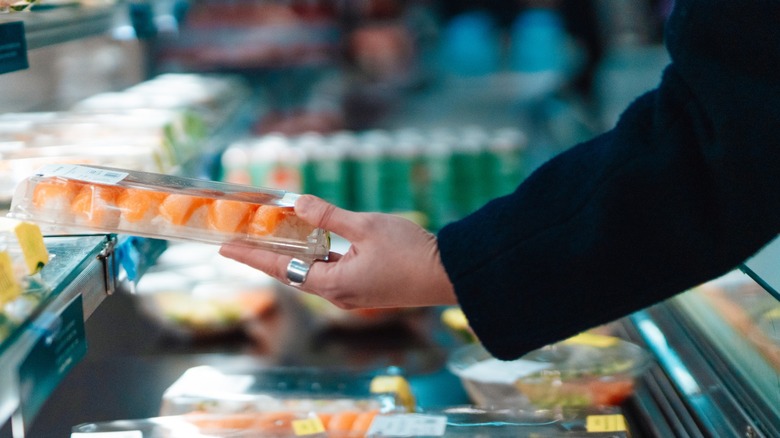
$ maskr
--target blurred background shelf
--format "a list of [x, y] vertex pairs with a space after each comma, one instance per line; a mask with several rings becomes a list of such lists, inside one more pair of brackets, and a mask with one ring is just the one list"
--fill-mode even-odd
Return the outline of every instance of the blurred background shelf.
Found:
[[10, 14], [4, 17], [0, 17], [0, 23], [11, 21], [22, 21], [24, 25], [28, 51], [46, 46], [60, 44], [71, 41], [105, 33], [111, 29], [116, 11], [115, 7], [64, 6], [42, 10], [37, 10], [33, 13], [24, 13]]

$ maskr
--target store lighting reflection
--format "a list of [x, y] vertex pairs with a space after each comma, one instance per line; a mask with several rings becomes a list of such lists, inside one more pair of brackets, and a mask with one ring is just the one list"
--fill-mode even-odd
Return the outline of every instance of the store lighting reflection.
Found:
[[670, 347], [664, 335], [656, 324], [649, 318], [645, 312], [638, 312], [632, 316], [637, 326], [645, 341], [655, 354], [658, 360], [663, 366], [666, 371], [671, 374], [675, 383], [679, 386], [680, 390], [688, 396], [698, 395], [701, 394], [701, 389], [687, 368], [683, 364], [675, 350]]

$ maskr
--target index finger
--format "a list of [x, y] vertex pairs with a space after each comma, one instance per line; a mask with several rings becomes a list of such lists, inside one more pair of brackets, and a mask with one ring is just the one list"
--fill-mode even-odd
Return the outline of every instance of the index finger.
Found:
[[321, 199], [312, 195], [302, 195], [296, 200], [295, 207], [295, 212], [297, 216], [310, 224], [339, 235], [349, 240], [357, 236], [360, 229], [358, 222], [360, 214], [340, 208]]

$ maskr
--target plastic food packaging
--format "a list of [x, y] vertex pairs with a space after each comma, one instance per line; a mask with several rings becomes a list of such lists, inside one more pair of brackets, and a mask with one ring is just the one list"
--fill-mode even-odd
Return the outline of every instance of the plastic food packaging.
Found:
[[180, 415], [196, 412], [212, 414], [243, 414], [256, 412], [281, 411], [309, 413], [313, 412], [323, 415], [324, 420], [342, 413], [384, 412], [405, 412], [414, 409], [414, 399], [407, 382], [396, 368], [381, 369], [375, 372], [354, 372], [343, 370], [301, 367], [282, 367], [223, 369], [207, 366], [199, 366], [188, 370], [164, 392], [160, 415]]
[[30, 8], [32, 5], [36, 3], [36, 0], [0, 0], [0, 13], [22, 12]]
[[99, 436], [117, 436], [132, 438], [269, 438], [306, 437], [349, 438], [380, 437], [467, 437], [530, 438], [534, 437], [567, 438], [624, 438], [630, 436], [626, 420], [618, 408], [569, 411], [566, 416], [552, 415], [547, 412], [533, 412], [502, 409], [487, 409], [470, 406], [453, 406], [416, 413], [345, 412], [341, 414], [305, 413], [287, 411], [234, 414], [190, 414], [143, 419], [81, 424], [73, 428], [71, 438], [90, 438], [96, 433], [124, 433], [124, 435], [94, 435]]
[[636, 378], [650, 367], [651, 355], [638, 346], [614, 337], [586, 333], [534, 351], [514, 361], [501, 361], [492, 357], [481, 344], [472, 344], [456, 350], [448, 360], [448, 368], [460, 378], [473, 401], [479, 406], [508, 406], [547, 409], [575, 407], [610, 406], [619, 405], [633, 393]]
[[325, 258], [329, 251], [329, 233], [304, 222], [295, 215], [293, 205], [299, 195], [283, 191], [222, 183], [153, 173], [103, 167], [91, 167], [75, 165], [51, 165], [44, 168], [18, 185], [12, 200], [9, 217], [50, 225], [54, 231], [71, 232], [78, 230], [89, 230], [171, 240], [197, 241], [211, 244], [236, 243], [309, 259]]
[[248, 266], [220, 256], [217, 247], [187, 242], [170, 245], [159, 257], [156, 264], [143, 275], [136, 285], [133, 296], [143, 313], [173, 336], [178, 338], [199, 339], [210, 338], [238, 333], [249, 320], [260, 320], [265, 316], [272, 313], [277, 303], [275, 280]]
[[317, 438], [326, 437], [321, 420], [314, 414], [287, 412], [266, 412], [261, 414], [243, 415], [197, 414], [139, 419], [80, 424], [72, 428], [71, 438], [79, 438], [117, 436], [132, 438], [291, 438], [302, 436]]
[[[466, 405], [424, 409], [421, 413], [426, 424], [433, 425], [446, 419], [446, 427], [443, 433], [436, 434], [434, 428], [414, 436], [424, 436], [514, 438], [549, 437], [586, 437], [595, 438], [602, 437], [617, 438], [630, 436], [628, 425], [620, 409], [616, 407], [575, 409], [570, 409], [563, 413], [540, 410], [529, 410], [505, 408], [494, 408]], [[405, 414], [393, 415], [375, 423], [370, 433], [376, 433], [379, 437], [385, 423], [405, 420]], [[407, 419], [414, 421], [413, 417]]]

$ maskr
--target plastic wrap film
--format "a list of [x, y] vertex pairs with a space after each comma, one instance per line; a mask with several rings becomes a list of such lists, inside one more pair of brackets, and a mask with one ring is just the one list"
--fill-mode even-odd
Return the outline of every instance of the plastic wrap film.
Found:
[[12, 200], [9, 216], [42, 224], [51, 232], [67, 233], [88, 230], [171, 240], [197, 241], [214, 244], [235, 243], [311, 259], [326, 257], [329, 251], [329, 236], [327, 232], [309, 225], [295, 215], [292, 205], [299, 195], [283, 191], [122, 169], [73, 165], [54, 165], [45, 167], [19, 184]]

